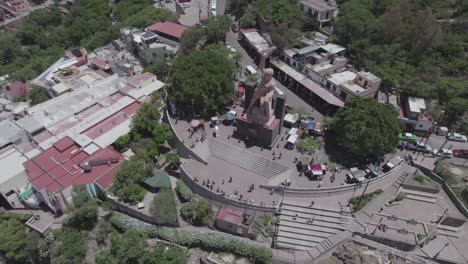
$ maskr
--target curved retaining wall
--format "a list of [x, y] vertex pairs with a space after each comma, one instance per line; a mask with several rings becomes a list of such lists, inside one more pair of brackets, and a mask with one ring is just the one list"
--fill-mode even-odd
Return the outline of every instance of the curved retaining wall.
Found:
[[460, 212], [467, 218], [468, 218], [468, 209], [455, 193], [453, 190], [444, 179], [433, 172], [429, 169], [419, 164], [414, 163], [416, 164], [412, 165], [417, 168], [430, 178], [441, 185], [443, 189], [447, 194], [451, 200], [455, 205]]
[[[339, 192], [352, 191], [356, 189], [363, 188], [367, 184], [367, 180], [360, 185], [356, 184], [348, 184], [344, 186], [333, 187], [323, 188], [285, 188], [285, 193], [290, 194], [306, 194], [310, 193], [317, 194], [323, 194], [323, 196], [330, 196], [334, 195]], [[389, 174], [397, 170], [403, 163], [403, 161], [391, 170], [377, 177], [370, 180], [370, 185], [383, 179]], [[272, 190], [270, 189], [278, 189], [278, 186], [264, 185], [260, 185], [261, 188]]]
[[164, 121], [169, 124], [174, 134], [174, 136], [169, 143], [170, 143], [171, 147], [177, 149], [177, 153], [180, 157], [188, 159], [193, 157], [194, 158], [200, 162], [204, 164], [207, 164], [207, 162], [199, 156], [191, 149], [183, 143], [182, 139], [180, 139], [175, 130], [171, 121], [167, 108], [166, 108], [164, 112]]
[[276, 209], [275, 207], [267, 207], [256, 205], [249, 204], [230, 199], [226, 197], [221, 196], [207, 189], [196, 182], [193, 179], [186, 171], [184, 168], [184, 163], [180, 167], [180, 177], [189, 187], [193, 192], [207, 199], [220, 206], [223, 205], [228, 205], [244, 210], [249, 209], [254, 210], [258, 212], [271, 213], [275, 213]]

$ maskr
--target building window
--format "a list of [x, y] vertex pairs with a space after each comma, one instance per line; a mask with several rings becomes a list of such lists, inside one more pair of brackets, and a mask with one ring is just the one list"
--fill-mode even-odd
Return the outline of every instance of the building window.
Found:
[[336, 92], [336, 86], [332, 86], [332, 90]]
[[331, 86], [330, 82], [329, 81], [328, 83], [327, 81], [326, 86], [329, 90]]
[[287, 58], [286, 60], [287, 64], [290, 64], [290, 58]]
[[347, 94], [345, 92], [341, 91], [340, 96], [342, 99], [346, 100], [347, 96]]
[[294, 60], [293, 63], [292, 63], [294, 67], [297, 67], [297, 64]]
[[305, 69], [305, 73], [308, 75], [309, 74], [309, 70], [307, 69]]
[[282, 54], [281, 53], [279, 57], [281, 61], [282, 59], [284, 62], [284, 55]]

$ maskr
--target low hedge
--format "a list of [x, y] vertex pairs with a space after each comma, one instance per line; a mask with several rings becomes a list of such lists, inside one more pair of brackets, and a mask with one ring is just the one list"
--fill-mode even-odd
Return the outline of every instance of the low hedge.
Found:
[[16, 219], [17, 220], [21, 222], [25, 222], [29, 220], [32, 216], [31, 214], [26, 214], [7, 212], [0, 212], [0, 222], [4, 220]]
[[151, 225], [134, 218], [129, 217], [120, 213], [115, 212], [111, 219], [111, 223], [118, 229], [122, 231], [131, 229], [136, 230], [145, 234], [152, 238], [157, 238], [171, 242], [182, 246], [191, 247], [199, 247], [204, 249], [230, 253], [250, 259], [254, 263], [262, 264], [271, 263], [272, 252], [271, 249], [257, 243], [244, 240], [228, 234], [212, 231], [201, 231], [185, 230], [180, 228], [160, 227]]
[[176, 188], [175, 189], [178, 195], [181, 199], [184, 202], [188, 202], [191, 200], [192, 196], [192, 192], [190, 188], [181, 180], [179, 179], [176, 184]]
[[157, 224], [168, 225], [174, 226], [178, 225], [177, 213], [177, 209], [174, 192], [170, 189], [168, 190], [164, 190], [156, 194], [152, 202], [151, 207], [151, 211], [154, 217]]

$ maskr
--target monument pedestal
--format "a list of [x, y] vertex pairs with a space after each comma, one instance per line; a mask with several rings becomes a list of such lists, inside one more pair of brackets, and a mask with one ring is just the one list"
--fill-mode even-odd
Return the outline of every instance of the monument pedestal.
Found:
[[280, 134], [281, 126], [281, 120], [276, 118], [271, 122], [269, 122], [269, 125], [260, 125], [247, 120], [245, 113], [237, 116], [236, 119], [237, 123], [236, 136], [244, 140], [245, 141], [249, 141], [258, 146], [262, 146], [265, 148], [271, 149], [276, 141]]

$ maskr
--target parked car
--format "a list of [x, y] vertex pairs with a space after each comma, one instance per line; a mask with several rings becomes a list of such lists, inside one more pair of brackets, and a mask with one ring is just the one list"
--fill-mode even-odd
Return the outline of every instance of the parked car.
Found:
[[411, 133], [400, 133], [399, 135], [399, 139], [405, 141], [416, 141], [417, 139], [416, 135], [415, 135]]
[[412, 142], [407, 142], [407, 149], [411, 151], [416, 151], [426, 153], [432, 153], [432, 151], [433, 151], [431, 146], [425, 143], [421, 142], [418, 143], [414, 141]]
[[235, 33], [237, 33], [239, 31], [239, 27], [237, 23], [232, 23], [231, 26], [231, 30]]
[[454, 149], [456, 150], [452, 150], [453, 156], [460, 158], [463, 158], [468, 159], [468, 150], [458, 149]]
[[453, 157], [453, 153], [452, 150], [448, 149], [434, 149], [432, 153], [433, 153], [434, 156], [437, 156], [445, 158], [449, 158]]
[[447, 135], [447, 139], [453, 141], [463, 142], [467, 142], [467, 137], [464, 135], [457, 133], [451, 133]]

